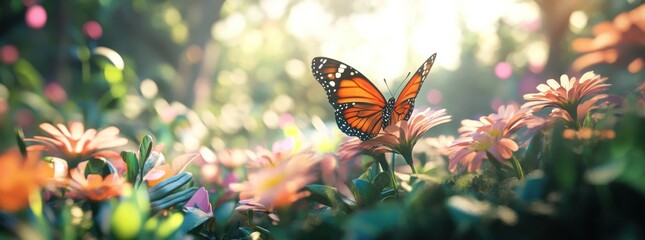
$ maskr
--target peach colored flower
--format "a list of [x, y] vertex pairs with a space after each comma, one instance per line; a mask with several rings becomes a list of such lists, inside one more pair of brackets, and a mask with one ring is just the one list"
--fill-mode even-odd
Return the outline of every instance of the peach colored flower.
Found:
[[25, 158], [17, 148], [12, 148], [0, 154], [0, 211], [16, 212], [26, 207], [29, 201], [29, 195], [36, 193], [40, 187], [53, 175], [53, 170], [45, 162], [41, 161], [39, 152], [29, 152]]
[[120, 195], [122, 190], [125, 179], [116, 173], [110, 174], [104, 177], [99, 174], [89, 174], [85, 177], [85, 169], [88, 163], [87, 161], [80, 162], [77, 168], [73, 169], [70, 174], [72, 181], [70, 184], [71, 192], [69, 193], [72, 198], [85, 198], [94, 201], [103, 201]]
[[241, 183], [234, 183], [228, 186], [233, 190], [240, 193], [240, 199], [252, 199], [268, 209], [286, 206], [308, 195], [310, 193], [299, 191], [306, 185], [316, 180], [316, 176], [310, 171], [313, 166], [322, 160], [311, 152], [300, 152], [282, 159], [274, 159], [271, 164], [265, 165], [263, 168], [249, 169], [248, 180]]
[[[590, 71], [582, 75], [580, 79], [570, 78], [566, 75], [562, 75], [560, 79], [560, 83], [553, 79], [547, 80], [547, 84], [541, 84], [537, 86], [538, 93], [525, 94], [524, 99], [528, 101], [521, 108], [530, 108], [535, 112], [547, 107], [551, 107], [565, 111], [567, 115], [557, 112], [561, 110], [555, 110], [556, 114], [551, 115], [552, 118], [562, 118], [568, 121], [583, 119], [591, 109], [597, 108], [596, 103], [601, 100], [605, 99], [608, 95], [604, 94], [599, 94], [608, 88], [610, 84], [604, 83], [607, 79]], [[584, 97], [595, 95], [588, 100], [583, 101]]]
[[151, 154], [151, 158], [154, 158], [159, 164], [146, 173], [146, 174], [143, 178], [147, 183], [148, 187], [153, 187], [159, 183], [163, 181], [184, 171], [189, 164], [194, 160], [198, 158], [198, 154], [184, 154], [177, 157], [172, 161], [172, 164], [167, 163], [165, 160], [165, 156], [161, 153], [153, 151]]
[[451, 153], [449, 157], [450, 161], [449, 168], [450, 172], [456, 172], [461, 167], [471, 172], [475, 171], [480, 168], [484, 160], [488, 159], [488, 154], [492, 155], [496, 161], [502, 162], [511, 158], [514, 152], [519, 149], [518, 144], [512, 139], [512, 135], [521, 128], [526, 126], [533, 127], [540, 126], [540, 119], [532, 115], [530, 109], [526, 108], [518, 108], [517, 105], [505, 105], [498, 107], [498, 113], [479, 118], [479, 121], [471, 120], [463, 120], [461, 129], [459, 129], [460, 137], [454, 141], [450, 148]]
[[414, 112], [409, 120], [403, 120], [387, 127], [371, 140], [363, 142], [364, 145], [369, 146], [377, 146], [377, 149], [384, 149], [404, 155], [411, 155], [413, 147], [420, 138], [431, 128], [438, 125], [446, 123], [451, 121], [451, 116], [447, 115], [445, 109], [434, 111], [429, 108], [420, 112]]
[[[70, 122], [68, 127], [62, 124], [53, 125], [48, 123], [40, 124], [40, 128], [52, 137], [37, 136], [30, 138], [26, 138], [25, 141], [36, 145], [27, 146], [29, 151], [44, 151], [51, 156], [62, 158], [68, 161], [80, 162], [91, 157], [104, 157], [109, 160], [120, 159], [120, 155], [115, 151], [109, 149], [124, 145], [128, 142], [127, 139], [118, 136], [119, 132], [118, 128], [111, 126], [98, 131], [92, 128], [85, 130], [82, 122]], [[72, 168], [76, 164], [71, 164]]]
[[374, 157], [385, 152], [385, 150], [375, 151], [377, 150], [375, 146], [367, 144], [363, 144], [363, 142], [360, 138], [356, 137], [345, 137], [345, 140], [341, 143], [337, 152], [338, 158], [341, 163], [346, 163], [357, 159], [363, 155], [366, 155]]
[[635, 73], [641, 71], [645, 66], [645, 59], [642, 54], [645, 49], [645, 3], [630, 11], [619, 14], [611, 22], [607, 21], [599, 23], [593, 27], [593, 32], [594, 38], [581, 38], [575, 39], [572, 43], [572, 47], [574, 51], [584, 53], [573, 62], [572, 68], [576, 70], [581, 70], [597, 64], [605, 63], [612, 64], [620, 64], [623, 66], [627, 66], [627, 70], [631, 73]]
[[263, 147], [257, 147], [254, 154], [250, 154], [250, 158], [246, 163], [247, 168], [251, 168], [256, 169], [256, 168], [273, 167], [279, 165], [281, 161], [289, 159], [296, 154], [294, 148], [294, 144], [293, 139], [287, 138], [282, 140], [277, 141], [272, 145], [272, 149], [270, 150]]

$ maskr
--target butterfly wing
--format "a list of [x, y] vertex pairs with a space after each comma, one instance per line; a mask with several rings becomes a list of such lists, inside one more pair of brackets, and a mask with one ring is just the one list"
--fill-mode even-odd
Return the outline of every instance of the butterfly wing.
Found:
[[337, 124], [341, 131], [350, 136], [357, 136], [363, 141], [371, 138], [379, 132], [382, 126], [383, 118], [383, 109], [386, 105], [385, 99], [380, 91], [363, 75], [355, 69], [346, 64], [333, 59], [321, 57], [317, 57], [312, 60], [312, 72], [317, 81], [321, 84], [327, 94], [328, 100], [335, 110], [335, 117]]
[[407, 120], [409, 119], [414, 107], [415, 100], [426, 77], [430, 70], [433, 65], [436, 56], [436, 52], [426, 60], [419, 68], [414, 74], [405, 86], [397, 98], [395, 104], [391, 119], [390, 124], [395, 124], [401, 120]]

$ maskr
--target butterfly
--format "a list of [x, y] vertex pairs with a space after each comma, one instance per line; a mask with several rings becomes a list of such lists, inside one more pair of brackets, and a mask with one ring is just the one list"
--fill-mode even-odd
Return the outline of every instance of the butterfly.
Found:
[[387, 100], [371, 81], [358, 71], [347, 64], [330, 58], [322, 57], [315, 57], [312, 61], [312, 72], [314, 77], [322, 86], [327, 94], [328, 100], [334, 109], [336, 122], [340, 130], [350, 136], [356, 136], [363, 141], [371, 139], [378, 134], [380, 130], [401, 120], [408, 120], [413, 110], [415, 101], [422, 85], [434, 62], [436, 56], [436, 52], [422, 64], [407, 83], [396, 99], [392, 97]]

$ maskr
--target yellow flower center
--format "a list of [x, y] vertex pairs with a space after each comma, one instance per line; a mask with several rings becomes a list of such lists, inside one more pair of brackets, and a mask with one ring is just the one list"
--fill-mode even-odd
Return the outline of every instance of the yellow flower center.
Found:
[[260, 185], [260, 190], [267, 190], [273, 188], [277, 186], [284, 181], [285, 177], [285, 175], [281, 174], [276, 174], [269, 178]]

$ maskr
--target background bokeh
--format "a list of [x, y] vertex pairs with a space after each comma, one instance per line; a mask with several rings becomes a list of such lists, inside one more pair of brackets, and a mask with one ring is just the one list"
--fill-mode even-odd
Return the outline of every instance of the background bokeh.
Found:
[[[0, 138], [13, 139], [13, 127], [20, 127], [30, 136], [39, 131], [35, 126], [42, 122], [82, 121], [89, 127], [118, 126], [124, 136], [139, 140], [144, 134], [152, 134], [169, 149], [180, 152], [196, 151], [202, 145], [217, 151], [227, 148], [267, 145], [286, 136], [299, 139], [320, 149], [335, 148], [340, 136], [324, 92], [311, 75], [310, 62], [314, 56], [326, 56], [346, 62], [367, 76], [389, 97], [388, 87], [394, 91], [409, 72], [413, 72], [432, 53], [437, 53], [437, 60], [417, 100], [416, 108], [446, 108], [455, 121], [436, 129], [432, 134], [444, 133], [455, 135], [460, 120], [488, 114], [499, 105], [520, 100], [523, 94], [533, 92], [537, 84], [565, 73], [576, 75], [590, 69], [610, 78], [613, 94], [620, 94], [634, 88], [645, 78], [641, 62], [629, 60], [645, 55], [641, 47], [627, 53], [619, 51], [607, 59], [608, 64], [597, 64], [577, 69], [570, 64], [582, 55], [574, 43], [577, 38], [594, 38], [593, 27], [641, 5], [644, 1], [628, 0], [602, 0], [540, 1], [518, 0], [398, 1], [280, 0], [240, 1], [88, 0], [70, 1], [6, 0], [0, 4]], [[3, 141], [0, 148], [4, 149], [14, 141]]]

